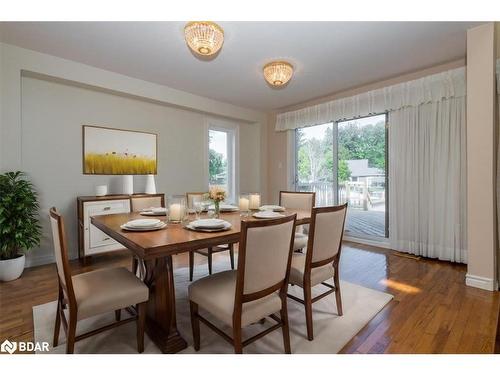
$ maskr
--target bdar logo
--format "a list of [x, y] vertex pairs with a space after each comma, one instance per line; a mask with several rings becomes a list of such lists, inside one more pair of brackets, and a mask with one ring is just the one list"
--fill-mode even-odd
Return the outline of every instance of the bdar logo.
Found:
[[17, 343], [15, 342], [10, 342], [9, 340], [5, 340], [0, 346], [0, 351], [3, 352], [9, 352], [7, 353], [12, 354], [16, 351], [17, 345]]

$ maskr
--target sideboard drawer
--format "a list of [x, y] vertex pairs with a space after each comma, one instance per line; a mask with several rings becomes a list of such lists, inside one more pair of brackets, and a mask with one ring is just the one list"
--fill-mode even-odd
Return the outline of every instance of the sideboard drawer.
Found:
[[123, 246], [93, 225], [91, 224], [90, 219], [93, 216], [105, 215], [110, 214], [126, 213], [130, 212], [130, 199], [118, 199], [116, 200], [108, 200], [102, 201], [84, 202], [83, 207], [84, 254], [89, 255], [123, 248]]
[[105, 215], [105, 214], [130, 212], [130, 200], [116, 200], [114, 201], [90, 202], [84, 204], [85, 209], [86, 213], [90, 216]]

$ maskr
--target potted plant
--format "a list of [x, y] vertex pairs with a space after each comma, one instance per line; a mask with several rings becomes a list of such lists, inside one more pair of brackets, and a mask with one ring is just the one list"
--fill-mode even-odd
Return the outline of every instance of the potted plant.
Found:
[[0, 281], [10, 281], [19, 278], [24, 270], [25, 260], [24, 252], [27, 251], [40, 244], [41, 228], [38, 215], [39, 205], [37, 198], [37, 194], [34, 190], [32, 183], [26, 179], [26, 175], [22, 172], [8, 172], [0, 175]]

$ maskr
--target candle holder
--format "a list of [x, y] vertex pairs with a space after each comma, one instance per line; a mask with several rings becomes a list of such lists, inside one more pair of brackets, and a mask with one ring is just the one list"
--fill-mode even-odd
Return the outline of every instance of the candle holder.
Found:
[[249, 194], [247, 193], [241, 193], [239, 197], [239, 207], [241, 214], [241, 216], [245, 217], [249, 216], [250, 205], [250, 201]]
[[187, 211], [186, 197], [183, 195], [173, 195], [168, 198], [168, 218], [169, 222], [174, 223], [179, 223], [184, 222]]
[[261, 205], [261, 198], [260, 193], [250, 193], [249, 196], [249, 209], [252, 210], [259, 210], [259, 208]]

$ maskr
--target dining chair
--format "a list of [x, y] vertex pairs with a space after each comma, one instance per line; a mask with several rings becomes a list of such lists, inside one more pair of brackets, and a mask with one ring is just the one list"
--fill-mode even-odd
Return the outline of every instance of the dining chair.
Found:
[[[72, 276], [67, 253], [67, 243], [63, 219], [54, 206], [50, 210], [50, 216], [59, 288], [53, 343], [54, 348], [58, 345], [61, 322], [66, 335], [66, 353], [73, 354], [75, 342], [135, 320], [137, 325], [137, 349], [140, 354], [144, 351], [144, 333], [147, 303], [149, 296], [149, 289], [143, 282], [125, 268], [112, 268], [93, 271]], [[77, 321], [111, 311], [115, 312], [116, 322], [76, 336]], [[121, 309], [128, 308], [135, 305], [136, 314], [126, 319], [121, 319]]]
[[[343, 316], [340, 285], [339, 280], [339, 267], [347, 204], [348, 203], [339, 206], [325, 207], [314, 207], [312, 211], [309, 236], [306, 254], [294, 253], [292, 259], [289, 283], [303, 287], [304, 299], [288, 294], [289, 298], [301, 303], [305, 306], [305, 310], [308, 340], [313, 341], [312, 304], [335, 291], [337, 310], [339, 316]], [[312, 299], [312, 288], [320, 284], [330, 289]], [[325, 281], [333, 277], [334, 286]]]
[[[284, 218], [256, 221], [242, 221], [237, 271], [226, 271], [202, 278], [190, 284], [189, 289], [191, 320], [195, 351], [200, 350], [200, 321], [217, 333], [234, 346], [235, 353], [242, 353], [243, 347], [271, 332], [281, 327], [282, 331], [285, 353], [291, 353], [287, 307], [287, 292], [292, 252], [296, 214]], [[242, 341], [242, 329], [256, 322], [261, 321], [268, 316], [277, 323], [244, 341]], [[219, 320], [232, 327], [232, 338], [200, 314], [199, 307]], [[275, 315], [279, 312], [280, 316]]]
[[[210, 247], [189, 252], [189, 280], [192, 281], [194, 272], [194, 253], [207, 257], [209, 275], [213, 274], [212, 273], [212, 264], [213, 254], [222, 252], [229, 251], [230, 259], [231, 269], [234, 270], [234, 244], [233, 243], [229, 244], [224, 244], [213, 247]], [[186, 195], [186, 201], [189, 209], [193, 209], [196, 202], [200, 202], [204, 200], [204, 196], [208, 193], [204, 192], [187, 192]]]
[[131, 206], [131, 212], [140, 212], [141, 210], [153, 207], [165, 207], [165, 199], [164, 194], [160, 193], [161, 194], [151, 194], [140, 196], [142, 195], [136, 196], [131, 196], [130, 200]]
[[[280, 191], [279, 201], [279, 205], [288, 209], [295, 209], [302, 210], [311, 211], [314, 206], [315, 202], [315, 192], [306, 192], [284, 191]], [[298, 226], [296, 229], [294, 247], [294, 251], [301, 251], [307, 246], [308, 238], [307, 232], [310, 226], [306, 225], [304, 226]]]

